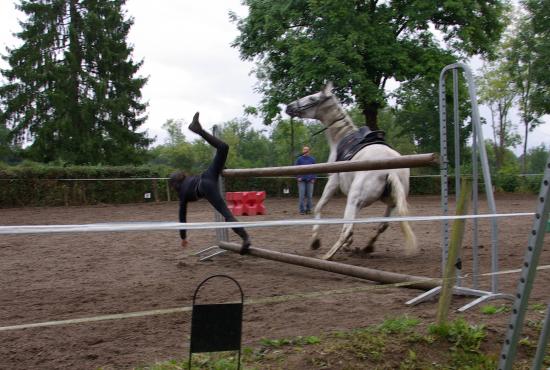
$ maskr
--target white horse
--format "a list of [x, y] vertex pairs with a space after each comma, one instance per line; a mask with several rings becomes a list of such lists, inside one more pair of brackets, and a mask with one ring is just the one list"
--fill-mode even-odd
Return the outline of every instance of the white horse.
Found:
[[[409, 189], [409, 168], [399, 169], [379, 170], [337, 173], [330, 175], [321, 197], [314, 210], [315, 219], [320, 219], [322, 210], [338, 188], [348, 196], [344, 215], [344, 219], [354, 219], [360, 209], [369, 206], [379, 199], [387, 205], [384, 217], [389, 217], [395, 208], [399, 217], [408, 215], [407, 197]], [[286, 112], [292, 117], [308, 118], [320, 120], [325, 127], [326, 135], [330, 145], [329, 163], [336, 160], [338, 143], [345, 137], [358, 129], [342, 107], [338, 99], [332, 92], [332, 83], [329, 82], [320, 92], [301, 98], [287, 105]], [[361, 149], [351, 160], [356, 161], [379, 158], [400, 157], [399, 153], [388, 146], [381, 144], [372, 144]], [[353, 224], [345, 224], [337, 241], [323, 257], [328, 260], [342, 247], [348, 248], [353, 241]], [[399, 222], [405, 237], [404, 251], [406, 255], [411, 255], [417, 252], [416, 238], [408, 222]], [[374, 244], [379, 235], [387, 229], [389, 223], [383, 223], [378, 226], [377, 232], [362, 250], [367, 253], [374, 251]], [[314, 225], [310, 247], [317, 250], [321, 245], [318, 233], [320, 225]]]

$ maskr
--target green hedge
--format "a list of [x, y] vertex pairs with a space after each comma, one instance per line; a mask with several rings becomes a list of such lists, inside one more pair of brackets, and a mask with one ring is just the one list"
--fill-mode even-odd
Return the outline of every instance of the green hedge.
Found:
[[[12, 167], [0, 166], [0, 208], [30, 206], [64, 206], [97, 204], [101, 203], [112, 204], [175, 200], [178, 196], [168, 188], [168, 184], [166, 179], [173, 170], [163, 166], [143, 166], [139, 167], [129, 166], [118, 167], [98, 166], [80, 166], [58, 167], [32, 164]], [[296, 197], [298, 192], [296, 179], [288, 177], [277, 178], [225, 178], [225, 191], [266, 191], [269, 197]], [[520, 191], [537, 193], [540, 186], [540, 178], [536, 177], [530, 178], [505, 176], [498, 174], [494, 182], [498, 191]], [[410, 195], [440, 195], [440, 177], [412, 177], [410, 181]], [[321, 176], [316, 183], [314, 192], [315, 196], [320, 196], [327, 181], [326, 177]], [[448, 189], [452, 194], [454, 187], [454, 180], [451, 176]], [[151, 199], [143, 198], [146, 193], [150, 193]], [[483, 186], [480, 182], [480, 193], [484, 192]], [[283, 193], [285, 188], [289, 189], [289, 194]]]
[[[145, 166], [139, 167], [127, 166], [119, 167], [97, 166], [49, 166], [33, 164], [13, 167], [0, 167], [0, 208], [31, 206], [65, 206], [99, 204], [115, 204], [173, 200], [177, 199], [177, 195], [169, 189], [166, 179], [173, 170], [163, 166]], [[296, 197], [298, 193], [296, 179], [288, 178], [226, 178], [225, 183], [225, 191], [266, 191], [269, 197]], [[411, 194], [439, 194], [439, 178], [411, 178]], [[314, 190], [315, 196], [320, 196], [327, 181], [327, 177], [319, 177]], [[144, 199], [145, 193], [150, 193], [151, 199]], [[289, 194], [283, 193], [285, 188], [289, 189]]]
[[81, 166], [59, 167], [32, 165], [34, 166], [0, 167], [0, 207], [43, 206], [63, 206], [104, 203], [121, 203], [144, 202], [144, 193], [151, 193], [151, 200], [166, 200], [168, 196], [167, 191], [167, 182], [163, 180], [132, 180], [132, 178], [142, 178], [146, 179], [166, 177], [170, 170], [164, 167], [155, 167], [147, 166], [137, 167], [129, 166], [117, 167], [95, 166]]

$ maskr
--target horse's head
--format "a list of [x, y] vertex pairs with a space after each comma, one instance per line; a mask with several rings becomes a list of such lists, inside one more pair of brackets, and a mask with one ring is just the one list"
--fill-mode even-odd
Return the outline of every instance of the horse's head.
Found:
[[287, 105], [286, 112], [289, 116], [294, 117], [305, 118], [320, 119], [318, 112], [321, 105], [333, 96], [332, 90], [333, 88], [332, 82], [328, 82], [321, 91], [311, 95], [306, 96], [292, 102]]

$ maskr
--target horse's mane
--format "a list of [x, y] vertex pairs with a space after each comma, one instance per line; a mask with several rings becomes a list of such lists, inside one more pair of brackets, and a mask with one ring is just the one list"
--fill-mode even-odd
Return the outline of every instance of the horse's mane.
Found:
[[337, 97], [333, 96], [332, 99], [327, 100], [332, 102], [332, 104], [328, 106], [327, 114], [334, 115], [334, 110], [338, 110], [335, 117], [331, 119], [321, 119], [325, 124], [328, 129], [332, 134], [332, 138], [336, 143], [351, 132], [355, 132], [359, 130], [357, 126], [353, 121], [351, 117], [344, 109]]

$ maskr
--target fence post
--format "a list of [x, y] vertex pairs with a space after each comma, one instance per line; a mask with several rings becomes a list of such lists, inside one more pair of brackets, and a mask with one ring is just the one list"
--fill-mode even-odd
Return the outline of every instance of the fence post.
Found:
[[[453, 289], [456, 283], [456, 266], [458, 258], [461, 254], [461, 250], [466, 220], [454, 220], [452, 227], [450, 243], [449, 245], [441, 292], [438, 306], [437, 317], [437, 325], [445, 325], [447, 322], [448, 312], [450, 305]], [[462, 190], [457, 204], [456, 215], [465, 215], [468, 211], [469, 201], [471, 194], [471, 183], [463, 178], [461, 186]]]
[[153, 195], [155, 202], [159, 202], [158, 191], [158, 182], [155, 178], [153, 181], [152, 179], [152, 185]]

